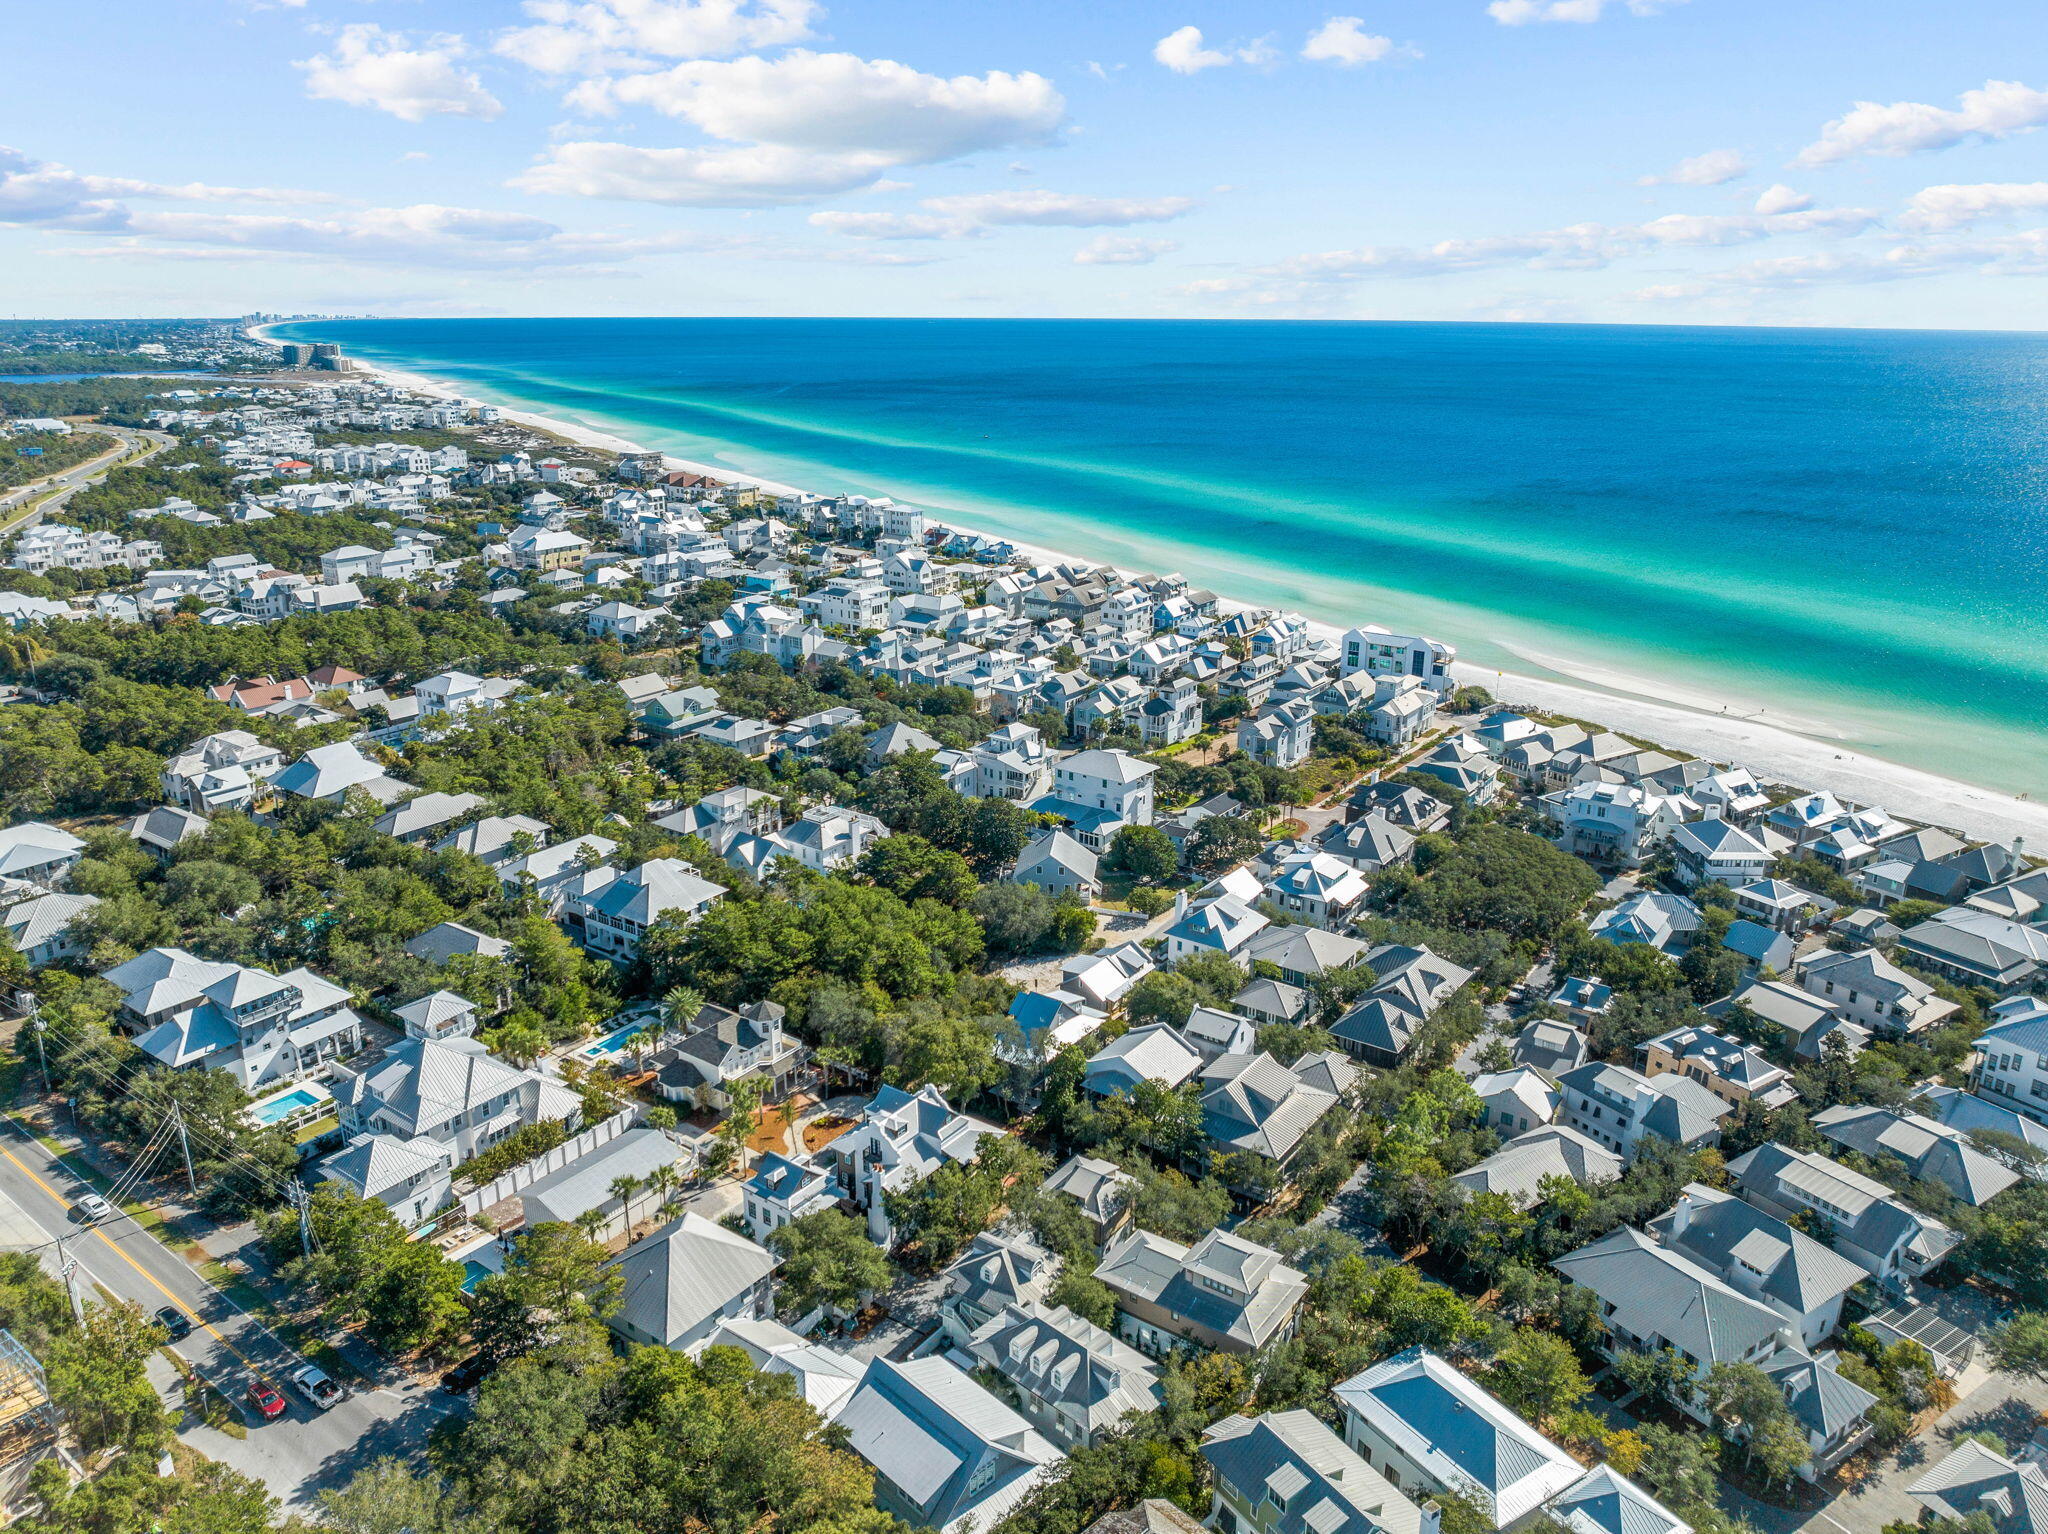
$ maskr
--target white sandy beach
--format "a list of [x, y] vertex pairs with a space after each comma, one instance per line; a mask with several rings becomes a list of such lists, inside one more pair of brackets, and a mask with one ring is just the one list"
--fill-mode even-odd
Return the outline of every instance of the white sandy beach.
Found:
[[[1504, 703], [1567, 715], [1692, 755], [1745, 767], [1764, 781], [1829, 792], [1855, 803], [1880, 806], [1903, 818], [1945, 827], [1971, 837], [2008, 841], [2024, 837], [2033, 848], [2048, 847], [2048, 803], [2039, 803], [1856, 752], [1793, 728], [1781, 716], [1723, 713], [1701, 700], [1685, 701], [1638, 691], [1630, 684], [1662, 688], [1653, 678], [1616, 677], [1606, 684], [1587, 677], [1583, 685], [1460, 664], [1453, 671], [1460, 681], [1485, 687]], [[501, 406], [505, 419], [613, 453], [651, 450], [619, 436], [532, 412]], [[468, 398], [459, 387], [445, 381], [355, 361], [356, 369], [394, 385], [447, 398]], [[674, 469], [757, 486], [776, 494], [801, 494], [800, 488], [740, 473], [729, 467], [664, 456]], [[1042, 563], [1100, 563], [1008, 539], [1027, 559]], [[1335, 625], [1310, 621], [1315, 632], [1334, 638], [1342, 633]], [[978, 532], [948, 513], [947, 525]], [[1233, 610], [1256, 605], [1232, 600], [1225, 604]], [[272, 340], [258, 327], [257, 339]]]

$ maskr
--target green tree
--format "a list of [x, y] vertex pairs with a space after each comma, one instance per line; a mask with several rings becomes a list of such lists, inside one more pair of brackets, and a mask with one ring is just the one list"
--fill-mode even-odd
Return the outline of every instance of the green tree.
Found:
[[503, 1273], [482, 1280], [477, 1287], [471, 1333], [481, 1352], [500, 1362], [536, 1351], [553, 1337], [575, 1332], [595, 1334], [616, 1309], [624, 1280], [617, 1270], [605, 1266], [605, 1248], [571, 1223], [545, 1222], [531, 1228], [515, 1242]]
[[890, 1267], [885, 1253], [870, 1238], [862, 1221], [833, 1209], [821, 1209], [770, 1232], [766, 1244], [781, 1257], [779, 1305], [786, 1313], [800, 1316], [823, 1304], [846, 1314], [854, 1312], [863, 1296], [888, 1287]]
[[72, 1485], [66, 1464], [54, 1455], [39, 1461], [30, 1469], [29, 1488], [38, 1506], [9, 1526], [20, 1534], [136, 1534], [136, 1530], [171, 1534], [269, 1534], [280, 1505], [259, 1482], [218, 1462], [202, 1461], [186, 1472], [161, 1478], [154, 1454], [132, 1453], [118, 1457], [90, 1477]]
[[319, 1528], [338, 1534], [488, 1534], [498, 1526], [470, 1516], [452, 1487], [437, 1477], [413, 1472], [397, 1460], [385, 1458], [356, 1473], [344, 1486], [319, 1492]]
[[1524, 1326], [1516, 1329], [1513, 1339], [1494, 1358], [1487, 1384], [1504, 1400], [1539, 1426], [1573, 1408], [1592, 1388], [1569, 1345], [1554, 1334]]
[[162, 1326], [130, 1302], [95, 1304], [87, 1308], [83, 1325], [60, 1335], [45, 1360], [51, 1401], [60, 1409], [82, 1448], [90, 1452], [118, 1446], [139, 1454], [152, 1454], [170, 1440], [171, 1422], [145, 1372], [145, 1364], [167, 1338]]
[[741, 1171], [746, 1169], [746, 1143], [755, 1129], [758, 1111], [767, 1091], [767, 1082], [759, 1076], [748, 1076], [726, 1083], [724, 1089], [729, 1100], [725, 1117], [718, 1126], [716, 1132], [720, 1140], [726, 1144]]
[[2019, 1311], [1990, 1329], [1984, 1336], [1988, 1357], [1997, 1371], [2038, 1379], [2048, 1379], [2048, 1316], [2038, 1311]]
[[1674, 1406], [1692, 1400], [1696, 1393], [1693, 1367], [1673, 1349], [1665, 1348], [1653, 1351], [1629, 1349], [1618, 1352], [1614, 1360], [1615, 1373], [1629, 1388], [1662, 1403]]
[[1171, 878], [1179, 868], [1179, 851], [1164, 831], [1150, 825], [1133, 825], [1120, 828], [1112, 839], [1106, 861], [1111, 870], [1126, 873], [1141, 881], [1160, 882]]
[[874, 843], [856, 866], [860, 876], [905, 901], [931, 899], [953, 907], [966, 904], [979, 888], [972, 870], [960, 853], [940, 848], [918, 835], [905, 833], [888, 837]]
[[1186, 856], [1190, 867], [1204, 876], [1214, 876], [1255, 854], [1264, 846], [1265, 836], [1250, 819], [1232, 815], [1211, 815], [1201, 820], [1188, 837]]
[[287, 1261], [287, 1275], [313, 1287], [322, 1297], [330, 1315], [360, 1321], [374, 1343], [400, 1352], [428, 1348], [457, 1334], [467, 1316], [462, 1297], [463, 1271], [429, 1243], [416, 1242], [382, 1202], [359, 1198], [330, 1182], [314, 1189], [307, 1208], [316, 1246], [310, 1254], [301, 1248], [299, 1222], [290, 1211], [264, 1217], [258, 1222], [271, 1249]]
[[926, 1005], [907, 1015], [899, 1035], [899, 1062], [887, 1073], [894, 1084], [913, 1090], [928, 1083], [937, 1084], [952, 1102], [963, 1102], [1003, 1079], [1004, 1067], [995, 1055], [993, 1021], [955, 1015]]

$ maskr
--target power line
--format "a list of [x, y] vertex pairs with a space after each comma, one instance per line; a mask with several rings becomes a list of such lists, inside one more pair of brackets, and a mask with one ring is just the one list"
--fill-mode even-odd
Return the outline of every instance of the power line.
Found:
[[[262, 1191], [276, 1198], [281, 1188], [295, 1184], [289, 1179], [266, 1167], [247, 1152], [236, 1147], [224, 1146], [201, 1130], [184, 1124], [178, 1105], [173, 1099], [168, 1105], [166, 1117], [158, 1122], [159, 1132], [175, 1118], [222, 1162], [224, 1174], [238, 1173], [248, 1178]], [[73, 1040], [78, 1052], [71, 1055], [60, 1053], [60, 1063], [75, 1068], [100, 1085], [115, 1101], [136, 1096], [135, 1083], [122, 1081], [105, 1066], [83, 1051], [94, 1040], [78, 1038]], [[62, 1030], [53, 1028], [61, 1042], [67, 1038]], [[38, 1007], [33, 1017], [41, 1023], [41, 1013]]]

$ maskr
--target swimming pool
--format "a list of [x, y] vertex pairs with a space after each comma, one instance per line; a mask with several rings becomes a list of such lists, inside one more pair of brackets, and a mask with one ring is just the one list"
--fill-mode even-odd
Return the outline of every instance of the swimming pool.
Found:
[[259, 1127], [272, 1127], [303, 1111], [315, 1108], [331, 1100], [331, 1094], [325, 1089], [315, 1084], [303, 1084], [283, 1093], [277, 1094], [249, 1106], [245, 1111], [245, 1116]]
[[651, 1019], [643, 1017], [630, 1022], [582, 1048], [578, 1053], [583, 1058], [594, 1060], [622, 1052], [630, 1039], [648, 1025]]

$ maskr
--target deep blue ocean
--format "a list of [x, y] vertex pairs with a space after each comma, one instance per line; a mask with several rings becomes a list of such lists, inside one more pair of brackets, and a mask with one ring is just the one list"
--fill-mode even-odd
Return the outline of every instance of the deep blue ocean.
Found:
[[2048, 790], [2048, 337], [2027, 334], [1472, 324], [905, 320], [558, 319], [348, 321], [276, 327], [280, 337], [333, 340], [364, 360], [448, 379], [469, 394], [605, 429], [681, 456], [822, 490], [891, 494], [984, 529], [1137, 568], [1176, 569], [1231, 596], [1288, 605], [1336, 623], [1375, 621], [1453, 640], [1469, 662], [1780, 718], [1878, 755], [2010, 791]]

